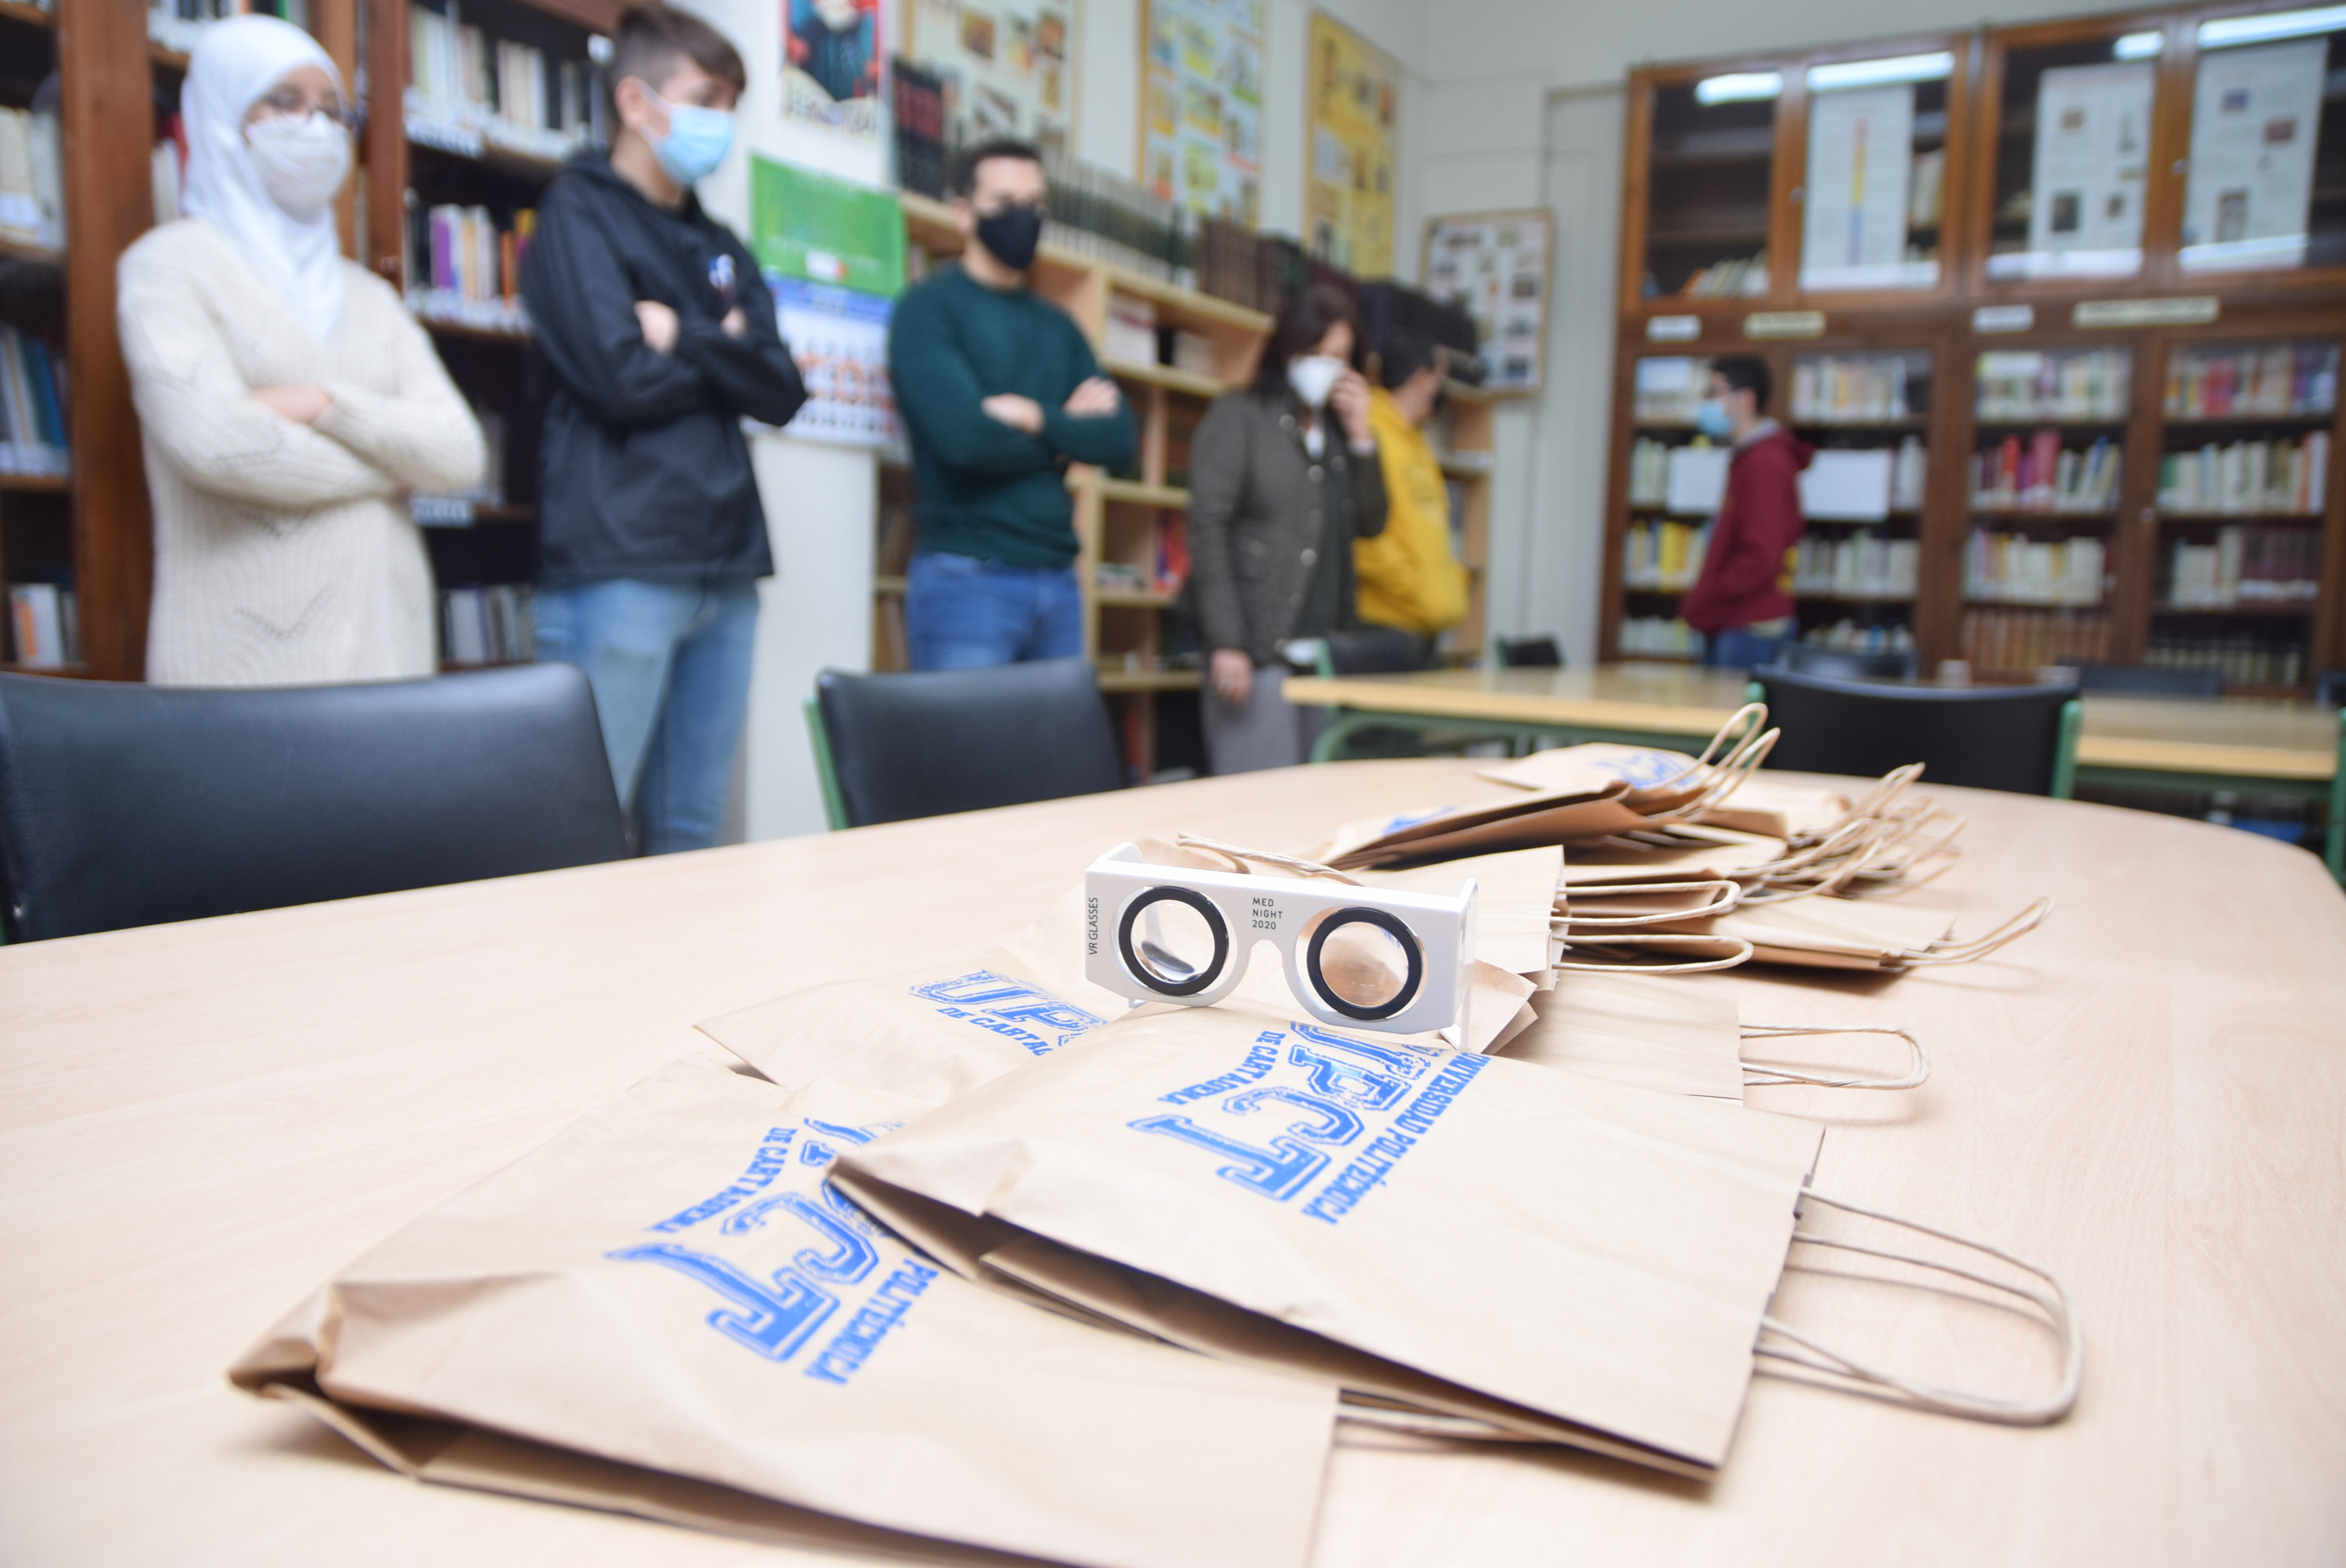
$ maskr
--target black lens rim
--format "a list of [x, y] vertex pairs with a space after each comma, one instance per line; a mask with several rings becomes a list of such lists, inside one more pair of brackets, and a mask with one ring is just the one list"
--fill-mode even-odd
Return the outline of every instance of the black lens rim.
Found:
[[[1388, 911], [1363, 906], [1348, 906], [1332, 910], [1321, 917], [1308, 946], [1303, 973], [1319, 996], [1331, 1008], [1348, 1017], [1363, 1022], [1382, 1021], [1400, 1013], [1416, 999], [1427, 971], [1422, 943], [1407, 923]], [[1400, 942], [1408, 963], [1403, 987], [1391, 1002], [1369, 1007], [1361, 1006], [1335, 994], [1324, 979], [1321, 967], [1322, 948], [1333, 931], [1351, 923], [1369, 923], [1385, 931]]]
[[[1228, 964], [1231, 945], [1228, 921], [1216, 903], [1200, 893], [1185, 887], [1160, 884], [1144, 891], [1127, 904], [1118, 923], [1117, 939], [1120, 955], [1127, 972], [1142, 986], [1159, 994], [1177, 997], [1194, 995], [1208, 989], [1219, 980]], [[1213, 937], [1213, 955], [1207, 968], [1190, 981], [1172, 984], [1160, 980], [1138, 959], [1131, 937], [1137, 916], [1149, 906], [1166, 901], [1178, 901], [1196, 910], [1206, 918]]]

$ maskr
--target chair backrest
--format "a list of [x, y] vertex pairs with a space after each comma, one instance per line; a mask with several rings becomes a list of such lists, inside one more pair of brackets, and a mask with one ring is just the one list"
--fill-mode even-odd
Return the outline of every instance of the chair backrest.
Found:
[[1090, 662], [1077, 658], [957, 670], [870, 675], [825, 670], [820, 675], [811, 717], [819, 720], [818, 741], [828, 753], [844, 826], [862, 826], [1110, 790], [1126, 782], [1112, 728]]
[[611, 860], [630, 852], [589, 688], [576, 667], [551, 663], [415, 681], [274, 688], [178, 688], [0, 675], [0, 881], [10, 940], [37, 940]]
[[1330, 631], [1323, 639], [1322, 674], [1332, 676], [1399, 673], [1422, 669], [1425, 661], [1425, 643], [1416, 636], [1395, 628], [1376, 626]]
[[2076, 698], [2071, 686], [1942, 687], [1841, 680], [1769, 667], [1753, 672], [1753, 680], [1782, 735], [1766, 762], [1771, 768], [1875, 778], [1906, 763], [1923, 762], [1925, 782], [2043, 795], [2065, 792], [2073, 736], [2064, 710]]
[[1914, 652], [1863, 652], [1827, 647], [1798, 642], [1787, 642], [1780, 647], [1775, 663], [1793, 672], [1855, 681], [1912, 681], [1919, 669], [1919, 656]]
[[2080, 690], [2212, 699], [2221, 697], [2224, 680], [2220, 668], [2183, 668], [2082, 663], [2076, 667]]
[[1496, 638], [1494, 647], [1497, 664], [1502, 667], [1538, 667], [1556, 668], [1562, 667], [1564, 661], [1559, 646], [1553, 636], [1542, 635], [1522, 638]]
[[2317, 678], [2315, 698], [2321, 705], [2335, 708], [2346, 707], [2346, 669], [2323, 670]]

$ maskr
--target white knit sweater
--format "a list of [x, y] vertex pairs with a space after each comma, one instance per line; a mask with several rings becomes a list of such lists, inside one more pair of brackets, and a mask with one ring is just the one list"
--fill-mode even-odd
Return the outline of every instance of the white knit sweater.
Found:
[[[207, 221], [190, 218], [149, 231], [119, 261], [118, 325], [142, 429], [157, 545], [147, 675], [157, 685], [291, 685], [425, 676], [434, 669], [433, 586], [428, 559], [402, 494], [461, 489], [477, 482], [484, 460], [480, 429], [428, 341], [389, 286], [352, 262], [341, 321], [324, 345]], [[325, 386], [333, 403], [313, 426], [291, 422], [250, 398], [253, 388], [305, 383]]]

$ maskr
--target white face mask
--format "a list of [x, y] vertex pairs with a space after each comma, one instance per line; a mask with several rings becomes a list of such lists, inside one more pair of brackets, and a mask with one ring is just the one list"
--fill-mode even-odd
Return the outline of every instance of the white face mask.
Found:
[[1316, 410], [1325, 405], [1333, 387], [1347, 369], [1345, 361], [1333, 356], [1310, 355], [1296, 357], [1289, 362], [1287, 376], [1291, 388], [1306, 405]]
[[332, 201], [348, 176], [352, 163], [351, 137], [342, 126], [321, 115], [311, 114], [295, 117], [279, 116], [249, 124], [245, 131], [261, 184], [280, 209], [295, 218], [310, 218]]

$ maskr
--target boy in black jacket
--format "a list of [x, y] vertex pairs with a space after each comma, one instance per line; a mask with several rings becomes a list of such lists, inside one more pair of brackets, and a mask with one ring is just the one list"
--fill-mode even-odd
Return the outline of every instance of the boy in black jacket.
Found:
[[614, 775], [650, 854], [716, 844], [746, 712], [760, 577], [773, 571], [765, 524], [740, 419], [785, 424], [806, 397], [755, 261], [737, 236], [704, 214], [690, 188], [719, 164], [731, 144], [732, 108], [747, 80], [739, 53], [702, 20], [675, 9], [643, 8], [621, 15], [609, 68], [614, 131], [609, 153], [582, 153], [554, 179], [541, 203], [521, 287], [550, 377], [542, 454], [542, 561], [535, 609], [537, 657], [580, 665], [592, 684]]

